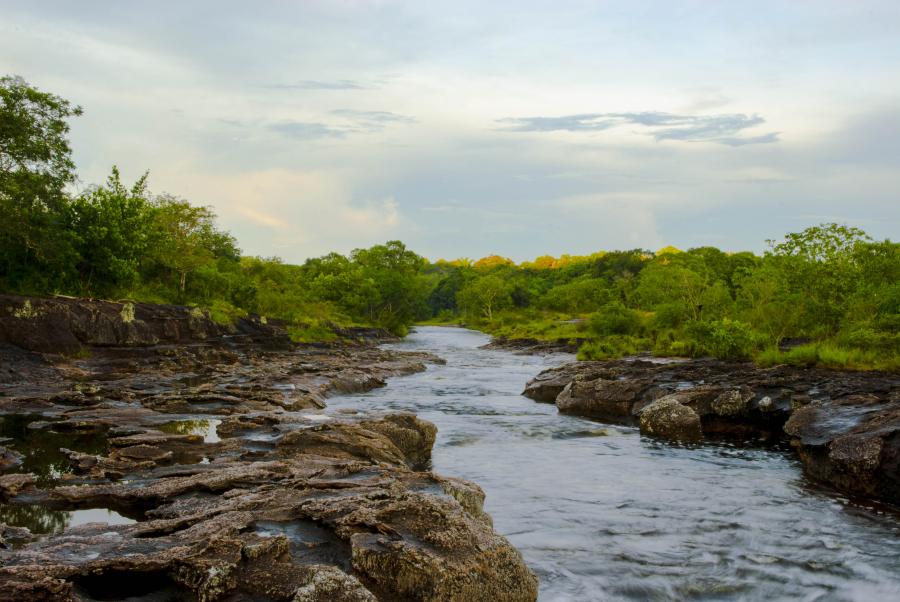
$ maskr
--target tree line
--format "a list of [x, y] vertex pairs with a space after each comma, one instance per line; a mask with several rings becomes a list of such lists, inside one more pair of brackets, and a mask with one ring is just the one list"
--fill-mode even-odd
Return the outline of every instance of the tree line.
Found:
[[857, 228], [832, 223], [815, 226], [770, 242], [762, 257], [749, 252], [727, 253], [709, 246], [682, 251], [669, 246], [654, 253], [647, 250], [613, 251], [554, 263], [546, 260], [519, 265], [494, 259], [479, 268], [477, 262], [460, 261], [430, 266], [440, 277], [431, 293], [430, 307], [449, 322], [459, 316], [491, 333], [513, 337], [547, 339], [585, 339], [581, 357], [601, 359], [648, 351], [661, 355], [708, 355], [729, 359], [756, 358], [765, 363], [789, 362], [852, 367], [900, 367], [900, 243], [874, 240]]
[[73, 193], [76, 176], [68, 138], [69, 120], [81, 114], [82, 109], [17, 77], [0, 78], [0, 290], [35, 295], [59, 294], [197, 305], [209, 309], [214, 318], [225, 322], [249, 312], [287, 320], [297, 341], [334, 338], [335, 326], [358, 324], [382, 327], [402, 336], [414, 322], [463, 323], [500, 336], [578, 340], [583, 358], [606, 358], [647, 351], [662, 355], [711, 355], [723, 358], [754, 358], [763, 363], [789, 362], [850, 367], [900, 367], [900, 245], [889, 240], [875, 241], [858, 228], [825, 223], [771, 242], [765, 254], [727, 253], [712, 247], [598, 252], [588, 256], [541, 257], [521, 265], [496, 255], [479, 259], [429, 262], [396, 240], [344, 255], [333, 253], [292, 266], [278, 259], [243, 256], [233, 237], [217, 226], [213, 210], [172, 195], [150, 193], [147, 174], [129, 185], [114, 166], [106, 183]]

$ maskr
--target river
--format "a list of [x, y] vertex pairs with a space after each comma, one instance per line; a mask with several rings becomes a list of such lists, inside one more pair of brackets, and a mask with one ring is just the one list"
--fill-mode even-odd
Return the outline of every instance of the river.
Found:
[[478, 348], [490, 340], [483, 333], [457, 328], [421, 327], [393, 348], [434, 352], [448, 361], [422, 373], [390, 380], [387, 387], [364, 394], [329, 398], [329, 411], [343, 408], [411, 411], [439, 426], [432, 462], [435, 472], [476, 481], [487, 493], [486, 510], [493, 516], [495, 528], [517, 547], [540, 579], [540, 601], [597, 600], [831, 600], [876, 601], [900, 600], [900, 516], [851, 502], [836, 494], [815, 488], [803, 478], [798, 462], [783, 450], [744, 448], [726, 445], [676, 446], [641, 436], [635, 428], [606, 425], [558, 413], [554, 405], [537, 403], [520, 395], [525, 383], [543, 369], [573, 359], [567, 355], [536, 357]]

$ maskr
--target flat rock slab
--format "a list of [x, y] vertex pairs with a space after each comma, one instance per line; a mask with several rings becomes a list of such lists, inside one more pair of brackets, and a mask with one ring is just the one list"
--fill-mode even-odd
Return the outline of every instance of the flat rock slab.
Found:
[[[47, 534], [0, 522], [0, 600], [167, 599], [208, 601], [244, 599], [367, 602], [374, 600], [534, 601], [538, 582], [510, 542], [495, 532], [482, 506], [485, 495], [476, 484], [437, 475], [428, 470], [437, 428], [411, 414], [322, 413], [328, 395], [382, 387], [387, 378], [416, 372], [441, 359], [428, 354], [387, 351], [369, 346], [292, 346], [283, 349], [246, 341], [227, 343], [211, 325], [178, 321], [179, 311], [96, 302], [80, 307], [67, 301], [28, 304], [7, 296], [1, 321], [34, 320], [37, 349], [69, 313], [64, 336], [91, 351], [79, 359], [32, 353], [0, 345], [0, 365], [12, 366], [0, 381], [0, 413], [27, 422], [27, 438], [8, 437], [0, 449], [0, 502], [6, 515], [36, 526], [50, 522], [60, 527]], [[40, 451], [47, 461], [40, 474], [23, 473], [19, 446], [41, 446], [52, 440], [65, 442]], [[66, 512], [106, 508], [131, 521], [68, 524]], [[81, 332], [92, 320], [103, 327], [100, 333]], [[2, 362], [2, 349], [14, 349], [15, 362]], [[175, 325], [155, 327], [171, 311]], [[126, 346], [98, 347], [97, 340]], [[141, 319], [154, 327], [132, 326]], [[13, 335], [27, 336], [24, 326]]]

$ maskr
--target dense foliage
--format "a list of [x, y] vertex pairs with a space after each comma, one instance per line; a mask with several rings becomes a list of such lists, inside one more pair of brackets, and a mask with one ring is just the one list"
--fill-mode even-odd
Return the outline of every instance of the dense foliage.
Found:
[[[603, 253], [556, 263], [547, 259], [519, 266], [496, 261], [483, 268], [469, 262], [442, 263], [431, 268], [435, 279], [430, 305], [438, 320], [451, 321], [461, 317], [465, 322], [495, 334], [523, 338], [584, 340], [580, 356], [587, 358], [607, 358], [648, 350], [660, 355], [710, 355], [728, 359], [755, 358], [764, 363], [788, 362], [862, 368], [900, 368], [900, 243], [872, 240], [861, 230], [837, 224], [822, 224], [769, 243], [769, 250], [762, 256], [746, 253], [726, 253], [709, 246], [682, 251], [669, 247], [654, 253], [638, 250]], [[456, 290], [455, 305], [450, 302], [450, 290]]]
[[74, 195], [67, 187], [76, 181], [67, 135], [69, 118], [80, 114], [81, 109], [54, 95], [38, 91], [19, 78], [0, 78], [0, 267], [0, 290], [29, 294], [59, 294], [193, 304], [209, 308], [215, 318], [225, 321], [250, 312], [288, 320], [297, 339], [334, 337], [332, 325], [371, 324], [402, 334], [414, 320], [426, 314], [425, 260], [395, 241], [354, 252], [348, 257], [336, 254], [309, 260], [302, 266], [286, 265], [276, 258], [242, 257], [234, 239], [216, 226], [213, 210], [171, 195], [153, 195], [148, 191], [148, 175], [127, 186], [114, 166], [106, 183]]
[[129, 187], [114, 166], [106, 183], [75, 194], [69, 188], [76, 179], [67, 136], [69, 119], [82, 111], [59, 97], [36, 90], [19, 78], [0, 78], [0, 290], [30, 294], [67, 294], [201, 305], [223, 322], [250, 311], [288, 321], [297, 340], [333, 338], [335, 325], [363, 324], [383, 327], [402, 335], [414, 321], [461, 323], [507, 337], [579, 340], [582, 358], [605, 358], [646, 351], [662, 355], [711, 355], [724, 358], [754, 358], [763, 363], [787, 362], [856, 368], [900, 368], [900, 243], [872, 240], [857, 228], [825, 223], [771, 242], [766, 254], [726, 253], [711, 247], [600, 252], [587, 256], [542, 257], [519, 265], [500, 256], [429, 263], [396, 240], [345, 255], [334, 253], [291, 266], [277, 259], [242, 256], [232, 236], [216, 227], [214, 212], [175, 196], [150, 194], [146, 175]]

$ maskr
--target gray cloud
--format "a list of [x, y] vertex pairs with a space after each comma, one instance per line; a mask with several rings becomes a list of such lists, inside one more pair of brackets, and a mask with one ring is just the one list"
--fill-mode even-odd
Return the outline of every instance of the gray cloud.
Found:
[[267, 88], [285, 90], [358, 90], [369, 89], [370, 87], [353, 80], [318, 81], [316, 80], [302, 80], [294, 83], [278, 84], [271, 84], [264, 86]]
[[734, 147], [752, 144], [764, 144], [768, 143], [779, 142], [780, 140], [779, 136], [780, 132], [772, 132], [763, 135], [745, 138], [735, 137], [726, 137], [715, 139], [716, 142]]
[[268, 129], [290, 138], [301, 140], [309, 140], [327, 138], [331, 137], [338, 138], [344, 137], [346, 131], [325, 124], [312, 122], [284, 121], [268, 125]]
[[343, 117], [360, 121], [385, 124], [390, 123], [415, 123], [416, 119], [412, 117], [398, 114], [386, 111], [363, 111], [348, 109], [336, 109], [331, 112], [332, 114]]
[[[330, 112], [333, 116], [343, 119], [342, 123], [331, 123], [288, 121], [273, 123], [267, 126], [270, 130], [290, 138], [302, 140], [311, 140], [327, 138], [342, 138], [349, 134], [380, 132], [390, 125], [416, 123], [415, 118], [386, 111], [364, 111], [348, 109], [337, 109]], [[231, 125], [240, 125], [233, 121]]]
[[752, 137], [737, 136], [744, 130], [761, 124], [766, 121], [758, 115], [734, 114], [700, 115], [680, 115], [661, 112], [628, 112], [624, 113], [594, 113], [552, 117], [505, 118], [497, 120], [505, 130], [516, 132], [585, 131], [600, 131], [623, 125], [638, 125], [650, 129], [649, 133], [657, 140], [708, 141], [734, 146], [778, 141], [778, 132]]
[[344, 129], [349, 132], [378, 132], [383, 130], [390, 125], [416, 123], [416, 119], [412, 117], [385, 111], [364, 111], [348, 109], [338, 109], [331, 111], [331, 114], [342, 118], [353, 123], [350, 127]]

